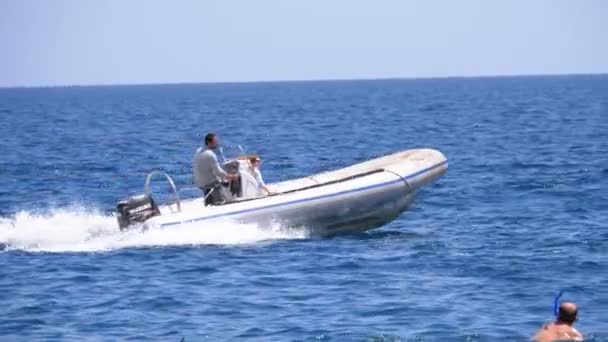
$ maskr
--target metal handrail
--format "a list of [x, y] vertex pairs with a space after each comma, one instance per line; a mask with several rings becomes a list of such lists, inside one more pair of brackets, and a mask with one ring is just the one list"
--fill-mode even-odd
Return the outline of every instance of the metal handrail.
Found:
[[[148, 174], [145, 182], [144, 189], [146, 195], [151, 196], [150, 184], [152, 177], [157, 176], [157, 175], [164, 176], [165, 178], [169, 183], [173, 191], [175, 202], [177, 205], [177, 211], [181, 213], [181, 204], [179, 195], [176, 188], [175, 184], [169, 175], [164, 172], [160, 171], [153, 171]], [[170, 209], [170, 204], [169, 207]]]

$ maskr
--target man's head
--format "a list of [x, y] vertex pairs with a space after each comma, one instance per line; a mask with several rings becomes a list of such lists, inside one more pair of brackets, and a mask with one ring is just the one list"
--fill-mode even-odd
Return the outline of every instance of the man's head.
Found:
[[213, 133], [208, 133], [205, 137], [205, 145], [211, 148], [216, 148], [219, 144], [219, 140], [215, 134]]
[[254, 154], [254, 155], [249, 156], [249, 160], [252, 166], [257, 167], [259, 167], [261, 160], [258, 156]]
[[574, 323], [577, 319], [578, 310], [576, 304], [575, 304], [571, 302], [562, 302], [559, 307], [558, 316], [557, 320], [566, 323], [570, 324]]

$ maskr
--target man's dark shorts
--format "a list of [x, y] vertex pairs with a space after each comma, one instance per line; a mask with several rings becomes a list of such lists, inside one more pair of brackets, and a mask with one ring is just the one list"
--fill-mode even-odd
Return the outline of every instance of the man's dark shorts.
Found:
[[204, 194], [205, 198], [205, 205], [217, 205], [225, 203], [230, 198], [229, 194], [228, 183], [223, 183], [217, 182], [206, 188], [201, 188]]

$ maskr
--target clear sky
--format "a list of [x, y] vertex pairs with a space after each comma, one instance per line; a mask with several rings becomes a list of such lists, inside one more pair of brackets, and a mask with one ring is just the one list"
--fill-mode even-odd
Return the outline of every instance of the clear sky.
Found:
[[608, 1], [600, 0], [442, 0], [241, 0], [177, 0], [173, 1], [135, 0], [0, 0], [0, 86], [111, 84], [330, 79], [466, 76], [531, 74], [608, 73]]

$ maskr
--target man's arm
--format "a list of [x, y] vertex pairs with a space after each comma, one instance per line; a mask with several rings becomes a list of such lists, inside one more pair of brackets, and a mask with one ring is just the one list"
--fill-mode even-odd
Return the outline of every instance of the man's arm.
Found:
[[212, 161], [211, 165], [211, 169], [213, 173], [215, 176], [224, 180], [228, 178], [228, 174], [223, 170], [219, 164], [218, 159], [213, 152], [211, 154]]
[[271, 194], [273, 193], [266, 185], [261, 175], [261, 173], [259, 169], [255, 169], [254, 174], [255, 174], [255, 178], [258, 183], [258, 186], [266, 191], [267, 194]]
[[261, 187], [265, 187], [265, 182], [263, 180], [261, 173], [259, 169], [255, 169], [254, 174], [256, 181], [257, 181], [259, 186]]
[[226, 172], [220, 165], [217, 157], [213, 152], [212, 155], [211, 153], [212, 157], [213, 158], [211, 167], [212, 173], [223, 181], [228, 180], [233, 180], [239, 178], [238, 174], [231, 174]]

